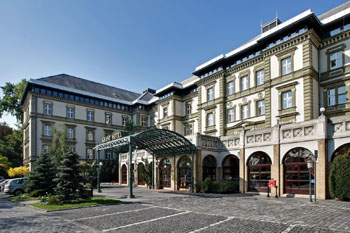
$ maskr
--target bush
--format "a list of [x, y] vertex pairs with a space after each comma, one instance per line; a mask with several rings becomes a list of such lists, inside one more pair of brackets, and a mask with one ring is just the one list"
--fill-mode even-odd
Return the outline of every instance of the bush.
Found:
[[338, 155], [334, 158], [331, 169], [329, 179], [329, 188], [332, 198], [337, 198], [341, 200], [350, 200], [350, 155], [348, 154], [344, 154], [342, 155]]
[[201, 184], [201, 192], [204, 193], [218, 193], [222, 194], [233, 193], [238, 191], [238, 182], [232, 181], [223, 180], [213, 181], [209, 178], [206, 178]]
[[40, 204], [45, 205], [55, 205], [60, 204], [60, 203], [59, 199], [55, 196], [51, 194], [46, 194], [48, 195], [41, 196], [39, 197], [40, 203]]
[[207, 178], [202, 182], [201, 183], [201, 191], [202, 193], [206, 193], [210, 192], [211, 186], [212, 186], [212, 182], [211, 178]]

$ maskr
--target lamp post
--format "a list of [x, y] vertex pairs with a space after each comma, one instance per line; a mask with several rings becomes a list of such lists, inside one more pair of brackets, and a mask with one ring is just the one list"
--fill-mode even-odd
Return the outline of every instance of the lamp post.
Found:
[[102, 193], [101, 189], [100, 184], [100, 176], [101, 170], [103, 163], [101, 162], [98, 163], [97, 174], [97, 186], [99, 194], [101, 191]]
[[307, 161], [307, 167], [309, 171], [309, 202], [312, 202], [312, 190], [311, 175], [311, 171], [313, 163], [312, 159], [311, 158], [310, 156]]

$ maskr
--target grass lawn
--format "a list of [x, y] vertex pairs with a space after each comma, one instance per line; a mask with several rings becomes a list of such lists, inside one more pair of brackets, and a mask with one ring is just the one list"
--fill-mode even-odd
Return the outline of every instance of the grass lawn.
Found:
[[18, 196], [9, 196], [8, 198], [12, 200], [13, 201], [21, 201], [19, 202], [23, 201], [36, 200], [39, 198], [37, 197], [32, 197], [25, 195], [24, 196], [20, 195]]
[[106, 205], [111, 205], [118, 204], [122, 201], [117, 200], [100, 197], [94, 197], [90, 200], [78, 203], [71, 204], [51, 205], [43, 205], [39, 203], [33, 203], [29, 205], [31, 205], [38, 208], [50, 211], [66, 209], [71, 209], [76, 208], [93, 206]]

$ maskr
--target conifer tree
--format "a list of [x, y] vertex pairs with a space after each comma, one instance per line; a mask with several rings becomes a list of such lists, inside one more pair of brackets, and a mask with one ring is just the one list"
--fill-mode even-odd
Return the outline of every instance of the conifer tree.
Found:
[[57, 184], [55, 190], [58, 199], [62, 202], [66, 203], [79, 201], [80, 198], [84, 198], [84, 188], [82, 184], [83, 182], [83, 178], [81, 175], [81, 171], [79, 163], [79, 155], [74, 152], [70, 152], [63, 154], [63, 156], [55, 179], [54, 179]]
[[34, 169], [30, 172], [28, 176], [28, 180], [26, 184], [26, 191], [30, 193], [34, 196], [39, 196], [44, 195], [47, 193], [53, 193], [53, 190], [55, 186], [55, 184], [53, 180], [54, 179], [56, 174], [54, 169], [53, 164], [48, 154], [44, 153], [39, 156], [39, 158], [34, 165]]

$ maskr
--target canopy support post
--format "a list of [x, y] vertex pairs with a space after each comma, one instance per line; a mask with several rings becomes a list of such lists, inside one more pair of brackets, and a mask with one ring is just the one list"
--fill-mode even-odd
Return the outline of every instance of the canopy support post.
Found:
[[129, 198], [134, 198], [135, 196], [133, 194], [133, 189], [132, 182], [133, 184], [132, 177], [133, 179], [132, 175], [132, 171], [133, 173], [132, 168], [132, 146], [130, 142], [129, 143]]
[[192, 154], [191, 167], [191, 183], [190, 192], [193, 193], [194, 191], [194, 150], [192, 150]]
[[155, 167], [154, 160], [154, 155], [152, 155], [152, 189], [154, 189], [154, 165]]

